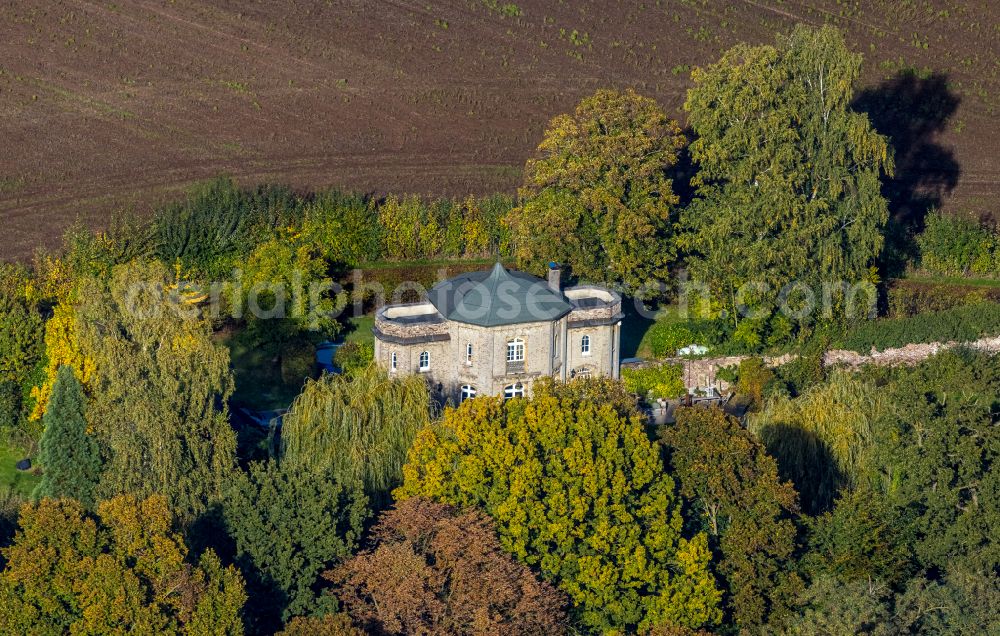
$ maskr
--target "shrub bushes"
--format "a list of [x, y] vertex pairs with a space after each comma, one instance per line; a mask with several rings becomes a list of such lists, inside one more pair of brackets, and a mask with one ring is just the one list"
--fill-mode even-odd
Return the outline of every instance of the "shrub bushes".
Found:
[[290, 229], [301, 242], [316, 245], [328, 263], [353, 265], [380, 260], [413, 260], [439, 258], [482, 258], [492, 255], [510, 256], [510, 233], [503, 220], [514, 205], [513, 197], [501, 195], [461, 200], [390, 196], [381, 200], [333, 190], [299, 196], [283, 186], [261, 186], [255, 189], [242, 189], [231, 180], [223, 178], [195, 187], [186, 199], [158, 210], [151, 229], [155, 255], [166, 263], [180, 262], [187, 273], [212, 277], [225, 275], [279, 228]]
[[920, 250], [920, 262], [923, 269], [936, 274], [951, 275], [963, 275], [969, 273], [985, 276], [993, 276], [1000, 272], [1000, 235], [971, 219], [945, 215], [938, 211], [933, 210], [927, 215], [925, 231], [916, 239]]
[[241, 189], [230, 179], [218, 179], [193, 189], [187, 200], [167, 206], [159, 211], [153, 224], [156, 256], [166, 263], [181, 262], [185, 268], [209, 275], [223, 274], [235, 264], [237, 257], [248, 254], [256, 244], [270, 230], [283, 223], [288, 223], [301, 214], [301, 201], [284, 187], [264, 186], [254, 190]]
[[862, 324], [843, 336], [838, 347], [867, 354], [872, 348], [878, 350], [901, 347], [910, 343], [946, 342], [950, 341], [963, 342], [1000, 334], [1000, 303], [983, 302], [937, 312], [924, 313], [910, 317], [885, 319]]
[[650, 327], [648, 336], [650, 344], [651, 353], [658, 358], [674, 356], [680, 348], [694, 344], [710, 347], [718, 346], [725, 341], [728, 336], [729, 330], [728, 326], [724, 321], [716, 319], [702, 319], [679, 321], [671, 316], [657, 321]]
[[629, 368], [622, 369], [622, 379], [626, 389], [645, 399], [653, 399], [664, 398], [669, 399], [681, 397], [687, 392], [683, 380], [683, 370], [681, 365], [671, 364], [663, 364], [658, 366], [635, 369]]
[[904, 317], [929, 312], [946, 310], [961, 306], [973, 304], [987, 300], [1000, 303], [1000, 288], [971, 287], [967, 285], [927, 284], [902, 279], [892, 282], [887, 289], [887, 312], [890, 317]]
[[347, 342], [338, 348], [333, 358], [334, 364], [341, 369], [343, 373], [351, 375], [358, 370], [366, 367], [373, 361], [374, 353], [374, 346], [373, 342], [368, 341], [364, 342]]

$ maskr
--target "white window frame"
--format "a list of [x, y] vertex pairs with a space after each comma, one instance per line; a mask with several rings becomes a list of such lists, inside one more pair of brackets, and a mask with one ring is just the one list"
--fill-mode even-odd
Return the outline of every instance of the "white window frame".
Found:
[[523, 362], [525, 358], [525, 344], [523, 339], [519, 338], [515, 338], [507, 342], [507, 357], [506, 359], [508, 363]]
[[504, 387], [504, 394], [503, 396], [505, 401], [514, 398], [524, 397], [525, 393], [524, 385], [519, 382]]
[[418, 370], [421, 372], [426, 372], [430, 370], [430, 355], [429, 351], [423, 351], [419, 354], [418, 363]]
[[471, 366], [473, 362], [473, 354], [474, 350], [472, 342], [466, 344], [466, 352], [465, 363], [467, 366]]
[[390, 355], [390, 371], [396, 372], [397, 368], [397, 360], [398, 362], [397, 354], [394, 350]]
[[469, 399], [475, 398], [477, 394], [477, 390], [475, 386], [470, 385], [466, 384], [461, 386], [461, 396], [460, 401], [463, 402]]
[[591, 356], [591, 338], [589, 334], [586, 334], [581, 337], [581, 355], [586, 356]]

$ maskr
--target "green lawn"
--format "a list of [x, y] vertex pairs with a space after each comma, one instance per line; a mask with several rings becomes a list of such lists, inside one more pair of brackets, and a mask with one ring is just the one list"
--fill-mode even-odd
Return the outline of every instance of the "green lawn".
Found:
[[10, 488], [23, 496], [29, 496], [41, 477], [30, 472], [18, 471], [15, 466], [16, 462], [25, 458], [26, 452], [21, 448], [5, 444], [0, 444], [0, 491]]
[[363, 315], [349, 318], [347, 321], [347, 327], [344, 332], [344, 342], [350, 342], [365, 343], [374, 341], [374, 336], [372, 330], [375, 320], [373, 315]]
[[677, 313], [677, 308], [673, 306], [664, 307], [656, 311], [656, 318], [647, 318], [639, 315], [636, 310], [631, 298], [623, 298], [623, 312], [625, 316], [622, 323], [621, 336], [621, 359], [634, 357], [650, 359], [653, 357], [649, 340], [650, 327], [656, 322], [663, 320], [681, 320]]

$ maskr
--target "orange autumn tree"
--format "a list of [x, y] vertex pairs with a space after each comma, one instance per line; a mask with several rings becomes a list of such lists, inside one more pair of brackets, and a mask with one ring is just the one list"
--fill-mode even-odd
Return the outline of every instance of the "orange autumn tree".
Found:
[[372, 532], [372, 549], [358, 555], [324, 576], [336, 584], [337, 595], [354, 620], [369, 633], [399, 634], [420, 633], [476, 634], [495, 633], [554, 635], [566, 632], [565, 609], [567, 598], [547, 583], [538, 580], [528, 567], [513, 560], [501, 547], [489, 517], [476, 509], [461, 511], [420, 498], [410, 498], [384, 514]]

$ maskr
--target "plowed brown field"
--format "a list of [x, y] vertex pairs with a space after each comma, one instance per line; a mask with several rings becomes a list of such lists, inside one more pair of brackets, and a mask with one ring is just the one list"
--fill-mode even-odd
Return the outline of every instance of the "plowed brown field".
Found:
[[939, 199], [948, 208], [994, 213], [1000, 190], [1000, 132], [995, 122], [1000, 100], [1000, 4], [986, 0], [960, 2], [816, 0], [561, 1], [518, 1], [515, 8], [493, 0], [349, 1], [158, 1], [14, 0], [0, 3], [0, 213], [4, 231], [0, 256], [14, 259], [57, 240], [63, 228], [77, 216], [97, 225], [116, 208], [130, 206], [141, 211], [178, 194], [192, 182], [225, 173], [245, 182], [278, 181], [305, 188], [339, 185], [349, 189], [447, 194], [512, 190], [548, 119], [600, 86], [630, 86], [655, 97], [678, 119], [692, 66], [710, 63], [736, 41], [767, 42], [796, 22], [839, 24], [866, 59], [864, 86], [872, 91], [860, 102], [900, 145], [901, 178], [896, 195], [904, 206], [918, 187], [921, 204]]

